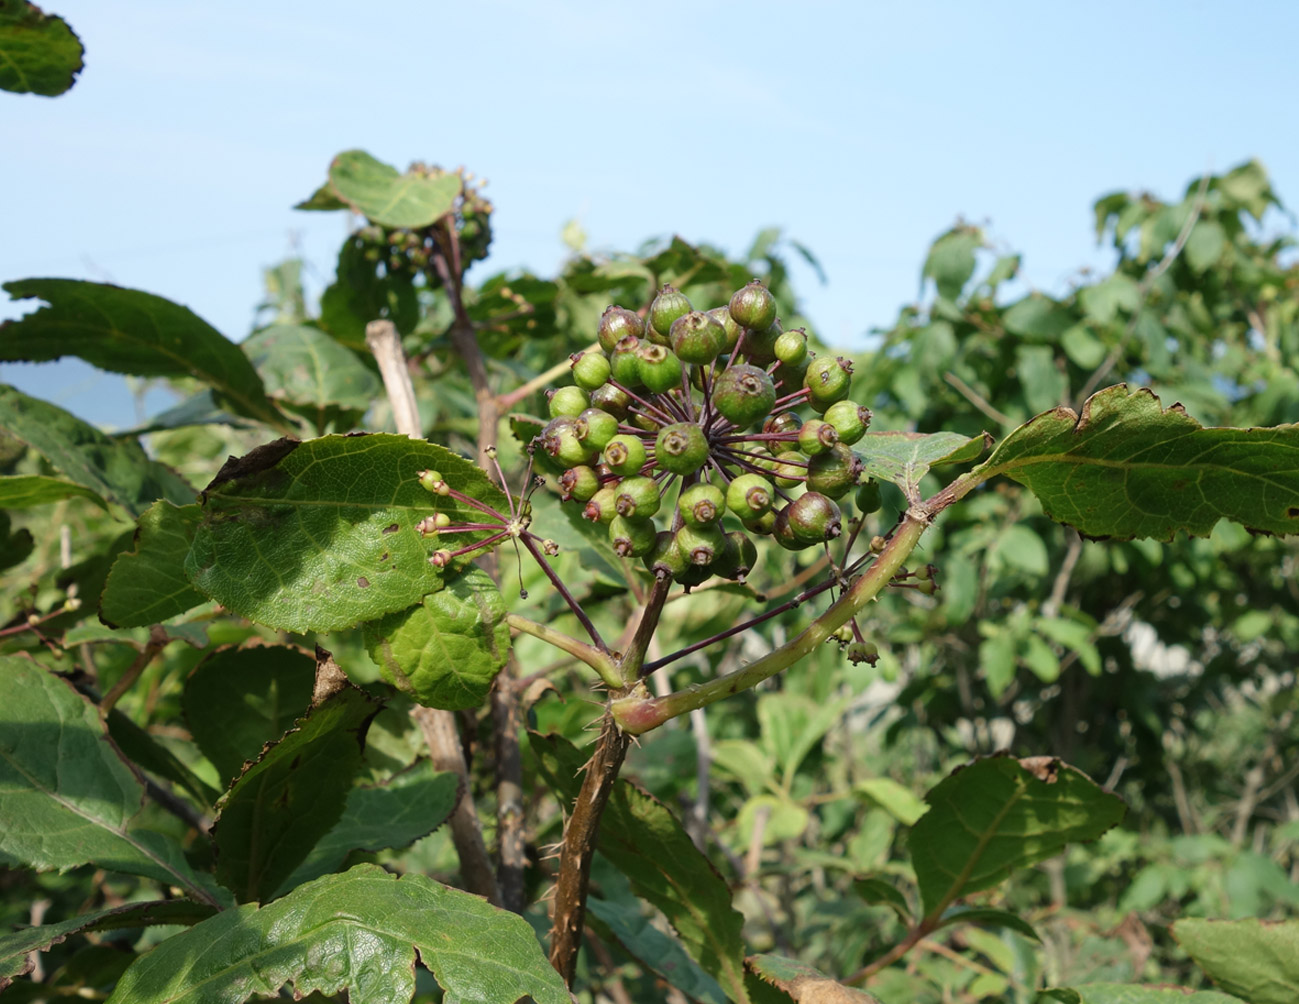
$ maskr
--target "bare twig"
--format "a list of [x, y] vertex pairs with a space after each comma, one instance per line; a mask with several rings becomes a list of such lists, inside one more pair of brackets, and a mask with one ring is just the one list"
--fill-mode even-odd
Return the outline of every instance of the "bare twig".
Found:
[[1014, 426], [1015, 422], [980, 395], [953, 372], [949, 371], [944, 374], [944, 380], [984, 414], [1003, 427]]
[[[497, 399], [498, 410], [504, 412], [537, 391], [548, 387], [552, 382], [568, 373], [572, 365], [571, 360], [565, 360], [521, 385], [507, 394], [501, 394]], [[598, 342], [581, 351], [584, 353], [599, 350], [600, 346]]]
[[399, 336], [394, 324], [387, 320], [374, 320], [366, 325], [366, 342], [376, 359], [394, 415], [394, 422], [399, 432], [413, 439], [422, 438], [421, 424], [413, 388]]
[[124, 693], [135, 684], [144, 670], [165, 647], [169, 640], [164, 630], [156, 624], [151, 630], [149, 640], [136, 658], [100, 702], [101, 715], [107, 716]]
[[1081, 555], [1082, 545], [1082, 538], [1076, 531], [1070, 530], [1066, 553], [1053, 584], [1051, 594], [1042, 607], [1042, 616], [1049, 619], [1057, 615], [1065, 599], [1072, 574]]

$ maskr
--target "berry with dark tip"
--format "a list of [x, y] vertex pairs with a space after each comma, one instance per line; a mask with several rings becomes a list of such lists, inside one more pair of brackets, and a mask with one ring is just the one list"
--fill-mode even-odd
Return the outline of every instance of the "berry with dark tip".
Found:
[[619, 434], [612, 437], [606, 445], [602, 454], [604, 461], [615, 475], [624, 476], [637, 475], [647, 462], [647, 452], [641, 439], [632, 434]]
[[738, 324], [751, 329], [767, 329], [776, 319], [777, 305], [773, 295], [760, 280], [754, 279], [732, 295], [728, 305], [730, 314]]
[[610, 306], [603, 313], [597, 331], [597, 338], [603, 350], [607, 353], [611, 353], [619, 340], [628, 335], [639, 338], [644, 336], [644, 325], [639, 315], [632, 311], [618, 306]]
[[611, 374], [610, 360], [603, 352], [588, 351], [574, 357], [572, 368], [575, 385], [587, 391], [592, 391], [608, 381]]
[[681, 491], [678, 500], [678, 507], [685, 525], [697, 527], [715, 524], [721, 517], [725, 508], [725, 494], [720, 487], [707, 483], [699, 482]]
[[743, 583], [756, 562], [757, 554], [755, 545], [747, 535], [740, 531], [733, 531], [726, 534], [723, 550], [712, 562], [709, 570], [716, 575]]
[[615, 486], [606, 486], [599, 489], [591, 499], [585, 505], [582, 515], [586, 519], [608, 525], [618, 513], [616, 507], [617, 491]]
[[617, 514], [609, 524], [610, 539], [615, 553], [622, 557], [638, 557], [648, 554], [655, 546], [657, 539], [657, 531], [651, 518], [629, 518]]
[[658, 577], [674, 577], [687, 571], [688, 563], [677, 546], [675, 534], [667, 529], [657, 533], [654, 547], [642, 558], [646, 568]]
[[845, 399], [833, 403], [824, 411], [823, 419], [835, 427], [840, 442], [850, 445], [859, 441], [865, 434], [872, 418], [871, 410], [850, 400]]
[[833, 358], [822, 356], [809, 363], [803, 382], [809, 393], [808, 403], [816, 410], [823, 413], [830, 405], [847, 397], [851, 387], [851, 364], [842, 358]]
[[612, 352], [610, 359], [612, 378], [623, 387], [634, 388], [639, 387], [641, 383], [637, 351], [642, 341], [634, 336], [628, 335], [619, 341]]
[[664, 285], [657, 294], [651, 304], [648, 317], [648, 328], [651, 333], [651, 340], [656, 341], [660, 344], [668, 344], [671, 327], [679, 319], [692, 311], [693, 307], [689, 299], [672, 285]]
[[617, 485], [615, 499], [615, 508], [618, 515], [630, 518], [649, 518], [659, 511], [661, 500], [659, 487], [653, 479], [641, 476], [626, 477]]
[[579, 439], [588, 447], [597, 451], [603, 450], [616, 434], [619, 426], [618, 420], [611, 414], [599, 408], [587, 408], [576, 418], [575, 431]]
[[808, 543], [817, 543], [838, 537], [842, 531], [840, 510], [834, 501], [817, 492], [808, 491], [790, 504], [785, 511], [791, 532], [798, 540]]
[[820, 419], [810, 419], [799, 429], [798, 442], [798, 447], [807, 457], [814, 457], [831, 449], [838, 441], [838, 434], [834, 426]]
[[661, 469], [682, 475], [691, 474], [703, 467], [709, 457], [709, 447], [702, 429], [695, 423], [676, 423], [662, 428], [657, 435], [654, 460]]
[[582, 502], [588, 502], [600, 488], [600, 479], [595, 469], [586, 465], [580, 465], [568, 469], [561, 475], [559, 483], [565, 500], [572, 499]]
[[663, 393], [682, 383], [680, 361], [670, 349], [665, 346], [644, 341], [637, 351], [637, 360], [640, 381], [650, 390], [656, 393]]
[[566, 416], [557, 416], [547, 424], [538, 438], [543, 450], [565, 467], [587, 464], [593, 459], [595, 452], [579, 439], [576, 432], [576, 419]]
[[726, 492], [726, 507], [743, 521], [753, 520], [762, 516], [772, 508], [774, 494], [772, 484], [765, 478], [753, 472], [737, 476], [729, 485]]
[[692, 310], [674, 321], [669, 332], [671, 347], [679, 359], [690, 364], [707, 364], [716, 359], [726, 346], [726, 332], [722, 325], [707, 314]]
[[725, 547], [725, 533], [715, 524], [700, 527], [682, 526], [676, 532], [676, 544], [688, 563], [699, 566], [709, 566]]
[[771, 377], [760, 367], [744, 364], [730, 366], [718, 376], [713, 386], [712, 401], [719, 413], [729, 421], [742, 428], [746, 428], [768, 414], [775, 404], [776, 392]]

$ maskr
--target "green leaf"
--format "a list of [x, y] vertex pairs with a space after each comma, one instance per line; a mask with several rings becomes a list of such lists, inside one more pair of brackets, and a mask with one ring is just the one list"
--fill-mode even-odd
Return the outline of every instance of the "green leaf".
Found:
[[[599, 828], [598, 849], [626, 875], [637, 895], [659, 909], [673, 926], [687, 950], [733, 999], [745, 1001], [743, 960], [742, 915], [732, 907], [730, 887], [695, 846], [678, 820], [663, 803], [625, 779], [616, 780]], [[586, 757], [565, 738], [529, 732], [529, 741], [547, 782], [568, 807], [580, 789], [580, 773]]]
[[1045, 411], [1068, 399], [1068, 381], [1066, 376], [1056, 364], [1055, 348], [1053, 346], [1021, 344], [1016, 351], [1016, 375], [1029, 410], [1035, 412]]
[[1131, 984], [1105, 983], [1090, 983], [1067, 988], [1056, 988], [1040, 991], [1035, 999], [1035, 1004], [1242, 1004], [1239, 998], [1212, 991], [1192, 991], [1184, 988], [1164, 986], [1150, 987]]
[[1222, 989], [1253, 1004], [1292, 1004], [1299, 999], [1299, 920], [1268, 922], [1253, 918], [1233, 921], [1181, 918], [1173, 924], [1172, 933], [1184, 950]]
[[365, 366], [356, 354], [322, 331], [302, 325], [274, 325], [256, 333], [243, 342], [241, 347], [252, 361], [272, 398], [286, 402], [301, 410], [323, 415], [333, 410], [342, 409], [365, 412], [382, 393], [382, 386], [377, 376]]
[[15, 299], [38, 298], [49, 304], [23, 318], [0, 325], [0, 360], [40, 362], [75, 355], [106, 371], [149, 377], [192, 377], [216, 390], [235, 412], [283, 429], [287, 422], [267, 396], [259, 376], [241, 349], [184, 306], [146, 292], [104, 284], [68, 279], [29, 279], [4, 283], [3, 288]]
[[44, 96], [57, 96], [70, 89], [83, 68], [84, 49], [79, 39], [61, 17], [45, 14], [36, 6], [23, 0], [4, 0], [0, 5], [0, 89], [18, 93], [33, 93]]
[[84, 486], [57, 478], [40, 475], [9, 475], [0, 477], [0, 507], [7, 509], [21, 509], [46, 505], [69, 498], [87, 498], [106, 511], [108, 507], [103, 498], [96, 492]]
[[492, 906], [479, 897], [438, 884], [419, 874], [394, 877], [377, 866], [368, 864], [307, 884], [269, 905], [232, 908], [162, 942], [128, 969], [108, 1001], [113, 1004], [149, 1001], [159, 1004], [238, 1004], [254, 997], [274, 996], [287, 983], [299, 999], [314, 991], [331, 996], [347, 988], [351, 1004], [389, 1004], [413, 999], [416, 953], [444, 990], [446, 998], [488, 1004], [513, 1004], [528, 994], [539, 1004], [571, 1004], [566, 988], [543, 954], [530, 925], [522, 918]]
[[1190, 233], [1183, 250], [1187, 263], [1193, 272], [1200, 275], [1218, 263], [1227, 244], [1227, 233], [1221, 224], [1213, 220], [1197, 220]]
[[[286, 439], [257, 449], [242, 459], [228, 462], [202, 496], [203, 517], [184, 567], [192, 582], [201, 591], [238, 614], [269, 626], [297, 632], [336, 630], [403, 610], [442, 586], [442, 573], [427, 561], [432, 548], [416, 527], [436, 510], [448, 514], [453, 524], [484, 521], [480, 511], [426, 491], [418, 483], [421, 470], [438, 470], [451, 488], [504, 512], [507, 500], [475, 465], [440, 446], [387, 433], [364, 436], [330, 436], [300, 444]], [[479, 532], [433, 537], [442, 546], [466, 547], [486, 534]]]
[[267, 899], [299, 866], [319, 840], [340, 820], [355, 774], [360, 768], [366, 730], [380, 706], [364, 691], [351, 685], [325, 652], [318, 669], [311, 709], [279, 740], [267, 746], [256, 762], [248, 766], [223, 798], [211, 832], [216, 850], [216, 877], [242, 902]]
[[137, 516], [161, 497], [182, 505], [193, 501], [195, 493], [179, 476], [163, 465], [149, 459], [136, 440], [110, 437], [55, 405], [27, 395], [7, 385], [0, 384], [0, 427], [44, 457], [69, 479]]
[[634, 906], [590, 897], [587, 902], [589, 916], [600, 935], [611, 937], [632, 957], [692, 1000], [712, 1004], [726, 1004], [728, 998], [714, 979], [705, 972], [685, 952], [679, 943], [653, 926], [651, 919]]
[[1133, 313], [1140, 307], [1141, 298], [1139, 286], [1133, 279], [1120, 273], [1115, 273], [1095, 285], [1083, 288], [1079, 294], [1079, 299], [1085, 313], [1088, 317], [1101, 326], [1109, 325], [1121, 312]]
[[872, 878], [854, 879], [852, 888], [855, 894], [867, 904], [886, 906], [893, 910], [901, 923], [909, 926], [912, 922], [910, 909], [905, 897], [894, 885], [884, 879]]
[[982, 245], [978, 230], [963, 228], [945, 234], [937, 239], [932, 246], [922, 272], [923, 276], [934, 279], [940, 296], [953, 301], [958, 299], [963, 288], [973, 274], [976, 266], [976, 251]]
[[898, 431], [867, 432], [855, 447], [865, 461], [862, 479], [870, 477], [896, 484], [911, 498], [918, 498], [919, 483], [931, 468], [950, 464], [972, 462], [993, 444], [989, 435], [968, 437], [952, 432], [928, 434]]
[[1056, 301], [1039, 293], [1033, 293], [1007, 308], [1002, 319], [1007, 331], [1030, 340], [1054, 342], [1067, 330], [1075, 324], [1076, 320], [1072, 312]]
[[1031, 924], [1017, 915], [1006, 910], [991, 908], [955, 908], [947, 912], [943, 917], [939, 926], [946, 927], [956, 924], [971, 923], [983, 926], [1008, 928], [1041, 943], [1041, 939]]
[[788, 993], [793, 1000], [813, 1002], [825, 1001], [837, 1004], [880, 1004], [879, 1000], [868, 992], [846, 986], [827, 976], [819, 970], [805, 963], [771, 954], [758, 954], [746, 958], [745, 963], [750, 970], [767, 982]]
[[144, 785], [109, 741], [97, 709], [64, 680], [44, 671], [26, 657], [0, 657], [0, 819], [0, 863], [25, 865], [38, 870], [66, 869], [89, 863], [106, 869], [150, 877], [168, 886], [180, 885], [205, 902], [214, 902], [187, 863], [178, 844], [160, 833], [129, 828], [144, 799]]
[[319, 323], [336, 339], [346, 346], [358, 352], [366, 352], [365, 329], [368, 322], [380, 318], [391, 320], [402, 333], [409, 332], [420, 320], [420, 305], [411, 272], [402, 271], [392, 275], [382, 270], [382, 266], [366, 260], [366, 245], [359, 237], [350, 236], [342, 242], [337, 263], [335, 281], [321, 295]]
[[499, 589], [482, 569], [472, 569], [447, 582], [443, 590], [427, 595], [421, 605], [366, 624], [364, 634], [367, 648], [386, 679], [424, 705], [449, 710], [476, 708], [483, 702], [497, 673], [504, 666], [510, 651], [510, 630], [505, 621], [507, 611]]
[[979, 664], [984, 674], [986, 684], [994, 697], [999, 697], [1013, 681], [1018, 663], [1016, 640], [1013, 634], [1006, 630], [1000, 630], [981, 641], [979, 648]]
[[927, 805], [911, 791], [891, 778], [883, 776], [858, 781], [853, 789], [854, 793], [867, 797], [878, 804], [905, 825], [914, 825], [928, 809]]
[[200, 778], [170, 750], [114, 706], [106, 717], [108, 734], [127, 759], [138, 768], [177, 784], [186, 790], [199, 806], [211, 807], [221, 794]]
[[293, 209], [308, 211], [335, 211], [349, 208], [347, 203], [335, 195], [327, 181], [319, 187], [308, 199], [294, 205]]
[[329, 185], [337, 196], [372, 222], [385, 226], [414, 229], [429, 226], [452, 209], [462, 189], [462, 178], [454, 173], [431, 177], [412, 171], [402, 174], [362, 150], [351, 150], [337, 155], [329, 168]]
[[1046, 575], [1049, 569], [1049, 558], [1046, 546], [1039, 535], [1029, 527], [1020, 522], [1009, 526], [996, 540], [993, 554], [996, 560], [1031, 576], [1040, 577]]
[[169, 900], [134, 903], [77, 917], [58, 923], [31, 927], [0, 937], [0, 992], [12, 984], [12, 977], [24, 975], [32, 968], [33, 961], [28, 959], [29, 953], [46, 950], [66, 940], [70, 935], [88, 932], [140, 928], [158, 925], [190, 925], [211, 917], [215, 908], [183, 900]]
[[1048, 516], [1093, 537], [1172, 539], [1179, 530], [1206, 537], [1220, 517], [1229, 519], [1253, 530], [1279, 534], [1299, 532], [1299, 425], [1249, 429], [1203, 428], [1177, 405], [1165, 410], [1152, 392], [1120, 385], [1098, 392], [1085, 403], [1081, 417], [1063, 407], [1036, 417], [1011, 433], [969, 477], [982, 481], [1001, 473], [1025, 485], [1036, 494]]
[[910, 832], [909, 847], [927, 917], [940, 915], [952, 901], [995, 885], [1015, 870], [1056, 854], [1069, 842], [1095, 839], [1120, 820], [1125, 810], [1121, 799], [1103, 791], [1079, 771], [1053, 758], [1037, 758], [1021, 762], [1005, 755], [981, 759], [953, 772], [926, 795], [931, 807]]
[[252, 648], [219, 650], [209, 655], [191, 672], [182, 695], [182, 708], [193, 739], [224, 782], [239, 778], [247, 761], [255, 761], [267, 744], [282, 737], [310, 707], [316, 672], [316, 661], [304, 651], [284, 646], [265, 646]]
[[1271, 189], [1266, 170], [1258, 160], [1251, 160], [1217, 179], [1215, 187], [1222, 192], [1229, 207], [1246, 211], [1257, 220], [1261, 220], [1269, 205], [1277, 201]]
[[303, 862], [281, 886], [277, 895], [320, 876], [337, 870], [352, 852], [403, 848], [431, 833], [445, 821], [457, 804], [460, 794], [459, 777], [451, 772], [436, 772], [430, 760], [422, 760], [411, 769], [396, 775], [384, 785], [356, 787], [349, 791], [341, 818], [316, 844]]
[[1094, 628], [1080, 622], [1056, 618], [1039, 618], [1034, 621], [1034, 628], [1040, 633], [1069, 651], [1076, 653], [1079, 660], [1090, 675], [1096, 676], [1100, 674], [1102, 666], [1099, 651], [1091, 639]]
[[33, 552], [35, 541], [29, 529], [23, 528], [16, 531], [12, 531], [12, 522], [7, 512], [0, 510], [0, 570], [5, 570], [21, 563]]
[[100, 617], [109, 627], [124, 628], [157, 624], [182, 613], [203, 602], [204, 597], [191, 586], [183, 571], [184, 561], [198, 525], [200, 511], [197, 505], [176, 506], [162, 499], [140, 515], [135, 537], [135, 551], [118, 555], [109, 573], [100, 601]]

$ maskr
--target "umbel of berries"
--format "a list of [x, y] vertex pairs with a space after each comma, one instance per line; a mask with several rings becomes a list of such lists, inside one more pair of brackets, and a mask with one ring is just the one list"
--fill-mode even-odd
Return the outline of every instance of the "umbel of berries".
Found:
[[534, 442], [553, 462], [563, 499], [585, 518], [607, 527], [613, 551], [622, 559], [639, 559], [651, 575], [690, 587], [717, 576], [743, 581], [760, 558], [753, 540], [767, 536], [786, 549], [825, 548], [846, 533], [855, 540], [854, 498], [871, 498], [853, 490], [867, 482], [865, 458], [853, 449], [865, 437], [872, 413], [851, 399], [852, 366], [843, 358], [813, 353], [804, 330], [782, 328], [777, 299], [759, 279], [738, 288], [722, 306], [694, 303], [684, 290], [665, 284], [643, 310], [612, 304], [601, 317], [595, 339], [599, 346], [572, 358], [572, 385], [554, 390], [549, 398], [550, 419]]

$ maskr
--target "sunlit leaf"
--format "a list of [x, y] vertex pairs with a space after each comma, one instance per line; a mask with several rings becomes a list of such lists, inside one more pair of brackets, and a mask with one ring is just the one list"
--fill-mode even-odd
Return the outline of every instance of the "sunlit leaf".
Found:
[[1269, 922], [1253, 918], [1230, 921], [1183, 917], [1173, 924], [1172, 931], [1179, 944], [1204, 971], [1224, 990], [1254, 1004], [1292, 1004], [1299, 999], [1299, 920]]
[[192, 587], [184, 573], [184, 562], [199, 520], [199, 507], [195, 505], [179, 507], [161, 499], [140, 516], [135, 539], [135, 551], [118, 556], [111, 569], [100, 600], [100, 617], [106, 624], [120, 628], [153, 625], [178, 615], [203, 602], [204, 597]]
[[363, 150], [351, 150], [337, 155], [329, 168], [329, 183], [333, 194], [373, 222], [385, 226], [405, 228], [419, 228], [428, 226], [451, 210], [463, 184], [459, 174], [427, 176], [412, 171], [402, 175], [394, 168], [377, 160]]
[[23, 0], [6, 0], [0, 3], [0, 89], [12, 92], [56, 96], [70, 90], [83, 67], [83, 47], [77, 36], [61, 17], [43, 13], [40, 8]]

